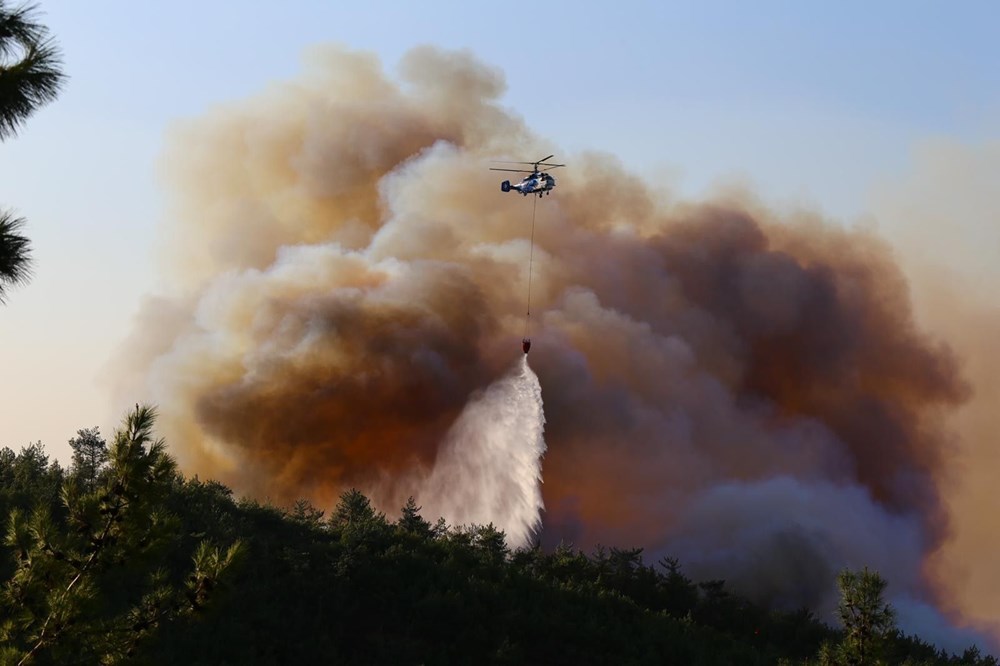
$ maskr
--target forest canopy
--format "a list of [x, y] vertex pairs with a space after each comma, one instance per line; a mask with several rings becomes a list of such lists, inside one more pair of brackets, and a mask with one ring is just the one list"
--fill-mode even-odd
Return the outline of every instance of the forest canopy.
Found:
[[536, 546], [511, 551], [503, 533], [490, 524], [454, 526], [423, 515], [412, 497], [395, 517], [383, 514], [358, 490], [346, 491], [329, 515], [302, 499], [287, 508], [239, 497], [219, 482], [182, 476], [162, 440], [154, 438], [155, 409], [137, 405], [108, 443], [96, 428], [80, 430], [70, 443], [74, 454], [69, 470], [50, 460], [39, 442], [16, 452], [0, 449], [0, 511], [6, 523], [0, 557], [0, 663], [186, 663], [193, 664], [366, 663], [486, 663], [509, 664], [612, 663], [757, 664], [997, 664], [974, 647], [952, 656], [896, 629], [893, 610], [882, 598], [887, 583], [874, 571], [841, 572], [840, 622], [834, 626], [806, 611], [778, 611], [756, 605], [730, 592], [724, 580], [691, 581], [673, 557], [647, 564], [641, 548], [600, 547], [588, 555], [565, 543], [549, 553]]

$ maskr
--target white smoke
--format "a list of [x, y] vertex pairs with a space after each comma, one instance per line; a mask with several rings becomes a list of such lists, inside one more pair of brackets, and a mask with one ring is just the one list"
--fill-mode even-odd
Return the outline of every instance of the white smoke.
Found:
[[545, 422], [540, 384], [525, 356], [509, 373], [472, 397], [448, 433], [435, 467], [421, 485], [418, 499], [423, 505], [425, 516], [442, 516], [453, 525], [492, 524], [506, 533], [508, 545], [512, 548], [527, 546], [540, 525], [543, 503], [540, 486], [542, 457], [546, 449], [543, 433]]

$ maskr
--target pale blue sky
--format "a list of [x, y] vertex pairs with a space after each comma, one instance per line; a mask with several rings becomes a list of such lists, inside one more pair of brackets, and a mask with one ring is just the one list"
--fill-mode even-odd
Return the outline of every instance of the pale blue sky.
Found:
[[19, 138], [0, 145], [0, 204], [26, 216], [37, 259], [37, 274], [30, 286], [14, 291], [0, 314], [0, 445], [16, 447], [41, 438], [50, 452], [65, 460], [67, 440], [78, 428], [96, 425], [110, 431], [122, 406], [110, 404], [100, 382], [104, 364], [126, 333], [142, 293], [153, 288], [154, 227], [162, 220], [164, 195], [154, 173], [166, 128], [175, 119], [200, 114], [211, 105], [252, 94], [270, 82], [295, 76], [304, 48], [329, 41], [378, 53], [391, 72], [406, 49], [419, 44], [468, 49], [505, 71], [509, 90], [503, 101], [566, 152], [589, 148], [612, 152], [643, 173], [670, 173], [680, 191], [695, 195], [719, 178], [748, 177], [769, 202], [806, 202], [845, 222], [867, 215], [871, 188], [908, 170], [912, 151], [928, 138], [949, 137], [973, 144], [1000, 137], [1000, 4], [993, 2], [681, 2], [286, 2], [41, 2], [45, 20], [64, 49], [69, 83], [61, 98], [32, 119]]

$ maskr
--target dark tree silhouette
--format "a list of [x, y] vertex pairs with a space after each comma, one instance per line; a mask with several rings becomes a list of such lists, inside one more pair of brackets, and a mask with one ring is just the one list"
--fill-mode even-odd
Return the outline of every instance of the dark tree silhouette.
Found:
[[[0, 142], [14, 135], [30, 115], [56, 98], [66, 77], [60, 70], [61, 58], [58, 48], [48, 36], [48, 30], [36, 20], [36, 5], [12, 6], [4, 0], [0, 0]], [[31, 276], [31, 254], [29, 240], [20, 233], [25, 221], [9, 212], [0, 210], [0, 303], [4, 303], [8, 288], [25, 284]]]
[[108, 459], [108, 452], [106, 441], [100, 436], [99, 427], [78, 430], [76, 437], [68, 441], [73, 453], [71, 472], [87, 490], [92, 490], [95, 486], [100, 472]]
[[54, 100], [59, 92], [65, 79], [64, 74], [60, 71], [61, 55], [55, 43], [49, 38], [47, 28], [37, 21], [35, 5], [25, 5], [14, 7], [4, 0], [0, 0], [0, 141], [15, 134], [28, 117], [42, 106]]
[[[111, 440], [108, 460], [88, 493], [75, 468], [66, 476], [37, 443], [17, 453], [0, 448], [0, 518], [7, 516], [5, 537], [0, 542], [0, 663], [189, 664], [644, 664], [829, 666], [862, 663], [919, 666], [997, 666], [997, 660], [973, 647], [956, 656], [892, 628], [891, 611], [882, 598], [885, 586], [874, 572], [841, 575], [843, 629], [833, 629], [805, 610], [790, 613], [756, 605], [728, 588], [722, 580], [694, 581], [682, 573], [680, 561], [667, 557], [648, 567], [639, 547], [605, 547], [589, 555], [564, 544], [548, 553], [539, 546], [510, 550], [502, 531], [491, 525], [449, 525], [439, 518], [432, 529], [411, 499], [393, 524], [358, 490], [345, 491], [328, 519], [305, 499], [285, 508], [240, 498], [219, 482], [183, 478], [151, 432], [153, 411], [138, 406]], [[239, 544], [226, 550], [208, 544]]]
[[16, 218], [10, 212], [0, 211], [0, 303], [5, 303], [8, 288], [26, 284], [31, 276], [31, 252], [29, 240], [19, 232], [24, 224], [23, 218]]
[[107, 470], [92, 488], [70, 481], [62, 487], [60, 507], [40, 502], [26, 511], [14, 507], [6, 522], [5, 546], [11, 550], [13, 569], [0, 589], [0, 663], [24, 665], [32, 663], [119, 663], [131, 658], [142, 641], [148, 641], [162, 624], [202, 610], [225, 572], [242, 551], [239, 539], [224, 551], [201, 539], [190, 556], [193, 563], [169, 577], [161, 564], [176, 547], [181, 535], [178, 518], [162, 509], [180, 481], [174, 460], [166, 454], [164, 440], [152, 440], [155, 409], [142, 407], [129, 414], [116, 434], [109, 452]]
[[414, 498], [410, 496], [407, 501], [406, 505], [402, 508], [401, 517], [397, 522], [397, 526], [404, 531], [426, 537], [429, 537], [432, 533], [432, 528], [429, 522], [420, 516], [419, 512], [421, 508], [416, 505]]
[[357, 489], [352, 489], [341, 494], [339, 503], [330, 519], [330, 524], [336, 528], [342, 528], [367, 524], [378, 517], [375, 511], [371, 506], [369, 499]]

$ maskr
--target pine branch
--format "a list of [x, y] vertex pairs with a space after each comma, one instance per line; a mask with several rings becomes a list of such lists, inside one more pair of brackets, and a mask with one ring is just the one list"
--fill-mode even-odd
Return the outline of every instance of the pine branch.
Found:
[[47, 38], [47, 29], [35, 19], [35, 6], [25, 6], [9, 10], [5, 3], [0, 0], [0, 141], [13, 135], [21, 124], [38, 108], [54, 100], [58, 94], [66, 78], [60, 69], [62, 64], [60, 51], [52, 40]]
[[32, 260], [30, 243], [29, 239], [20, 233], [25, 223], [25, 219], [15, 217], [9, 212], [0, 210], [0, 303], [5, 302], [5, 286], [15, 286], [27, 284], [32, 274]]

